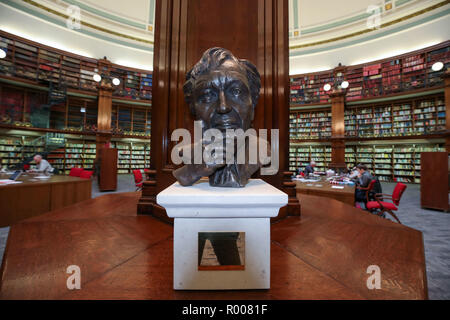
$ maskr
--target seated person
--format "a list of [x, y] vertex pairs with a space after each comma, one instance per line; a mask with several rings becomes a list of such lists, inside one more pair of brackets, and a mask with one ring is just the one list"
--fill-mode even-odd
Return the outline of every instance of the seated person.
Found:
[[43, 159], [41, 155], [37, 154], [33, 158], [36, 164], [36, 168], [30, 171], [35, 172], [43, 172], [53, 173], [54, 169], [49, 163], [47, 160]]
[[314, 160], [312, 160], [309, 165], [306, 166], [304, 172], [305, 176], [309, 176], [307, 175], [314, 173], [316, 164]]
[[356, 184], [355, 193], [355, 202], [359, 203], [361, 207], [365, 207], [364, 203], [366, 202], [366, 190], [362, 190], [361, 188], [367, 188], [370, 183], [373, 179], [373, 178], [369, 171], [368, 171], [366, 166], [362, 164], [358, 164], [355, 169], [359, 172], [357, 177], [352, 180], [354, 180]]

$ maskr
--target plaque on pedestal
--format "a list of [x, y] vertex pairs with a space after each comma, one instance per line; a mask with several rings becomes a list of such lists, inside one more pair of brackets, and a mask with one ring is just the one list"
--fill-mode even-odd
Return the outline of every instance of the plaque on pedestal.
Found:
[[169, 217], [174, 218], [174, 289], [183, 290], [265, 289], [270, 288], [270, 218], [277, 216], [279, 209], [288, 203], [288, 195], [260, 179], [251, 179], [245, 188], [225, 188], [213, 187], [206, 181], [202, 180], [189, 187], [183, 187], [177, 182], [167, 188], [157, 195], [157, 203], [165, 208]]

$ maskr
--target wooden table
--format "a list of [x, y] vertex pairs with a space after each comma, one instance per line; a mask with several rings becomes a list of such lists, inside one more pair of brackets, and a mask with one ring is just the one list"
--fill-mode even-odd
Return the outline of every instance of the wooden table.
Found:
[[[332, 186], [336, 186], [331, 184], [324, 177], [320, 181], [314, 182], [305, 182], [295, 181], [297, 186], [296, 185], [297, 194], [304, 194], [325, 197], [337, 200], [353, 206], [355, 202], [354, 194], [355, 192], [355, 186], [343, 185], [344, 189], [336, 188], [332, 188]], [[342, 185], [337, 185], [338, 186]]]
[[[141, 193], [109, 194], [21, 222], [11, 227], [0, 275], [0, 299], [346, 299], [427, 299], [427, 291], [423, 241], [421, 232], [379, 217], [332, 199], [301, 194], [302, 216], [284, 219], [271, 226], [271, 290], [219, 291], [173, 291], [173, 227], [150, 216], [136, 216], [136, 205]], [[79, 265], [81, 273], [81, 290], [68, 290], [66, 284], [69, 275], [66, 271], [69, 265]], [[381, 268], [381, 289], [371, 290], [367, 289], [367, 269], [372, 264]]]
[[[8, 226], [27, 218], [35, 216], [91, 198], [91, 180], [74, 177], [59, 175], [54, 175], [47, 179], [43, 180], [35, 178], [40, 174], [28, 174], [24, 173], [15, 181], [21, 181], [23, 183], [6, 185], [0, 185], [0, 227]], [[0, 174], [0, 179], [8, 179], [9, 175], [5, 174]]]

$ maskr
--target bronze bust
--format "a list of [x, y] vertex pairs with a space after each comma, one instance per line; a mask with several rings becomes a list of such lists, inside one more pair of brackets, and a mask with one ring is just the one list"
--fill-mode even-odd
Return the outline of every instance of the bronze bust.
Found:
[[[255, 66], [249, 61], [237, 58], [228, 50], [221, 48], [210, 48], [204, 52], [202, 58], [186, 75], [186, 81], [183, 88], [185, 99], [196, 121], [201, 121], [203, 131], [210, 129], [219, 129], [226, 137], [229, 129], [241, 129], [245, 131], [252, 127], [252, 122], [254, 118], [254, 110], [259, 98], [259, 93], [261, 85], [260, 75]], [[217, 187], [244, 187], [253, 173], [261, 167], [261, 162], [251, 163], [247, 161], [243, 163], [236, 161], [236, 154], [233, 160], [222, 163], [213, 162], [197, 164], [186, 164], [172, 173], [181, 185], [190, 186], [204, 176], [208, 176], [210, 185]], [[248, 143], [245, 143], [244, 149], [248, 152]]]

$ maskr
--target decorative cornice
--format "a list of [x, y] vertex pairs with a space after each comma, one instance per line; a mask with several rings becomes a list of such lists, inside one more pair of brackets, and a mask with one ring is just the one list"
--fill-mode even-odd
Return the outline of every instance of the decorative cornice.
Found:
[[381, 24], [379, 29], [367, 29], [345, 35], [325, 40], [305, 44], [289, 46], [289, 50], [293, 50], [300, 49], [308, 47], [316, 46], [338, 41], [358, 36], [368, 33], [377, 31], [380, 29], [385, 28], [393, 25], [410, 19], [444, 6], [450, 4], [450, 0], [444, 0], [444, 1], [416, 12], [395, 20]]
[[74, 5], [79, 7], [87, 12], [100, 17], [129, 26], [143, 30], [147, 30], [147, 25], [143, 23], [138, 22], [128, 19], [124, 18], [113, 13], [108, 12], [104, 10], [93, 7], [87, 4], [85, 4], [77, 0], [62, 0], [70, 5]]

